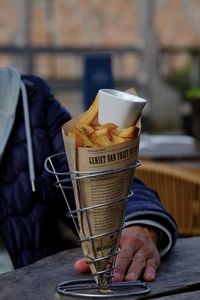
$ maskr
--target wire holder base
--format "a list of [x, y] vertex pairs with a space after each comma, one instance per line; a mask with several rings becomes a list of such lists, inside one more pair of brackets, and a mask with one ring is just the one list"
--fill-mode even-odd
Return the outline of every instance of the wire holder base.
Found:
[[56, 288], [59, 293], [64, 295], [80, 297], [85, 297], [94, 299], [95, 298], [102, 298], [106, 299], [111, 298], [122, 298], [132, 296], [146, 295], [150, 292], [150, 288], [147, 283], [138, 280], [138, 281], [121, 282], [115, 283], [111, 283], [108, 289], [103, 289], [99, 288], [93, 278], [92, 279], [74, 280], [64, 282], [59, 284]]

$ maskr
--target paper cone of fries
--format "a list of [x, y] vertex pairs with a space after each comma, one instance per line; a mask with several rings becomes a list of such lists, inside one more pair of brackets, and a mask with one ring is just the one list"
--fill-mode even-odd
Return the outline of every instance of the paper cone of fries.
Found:
[[[101, 125], [98, 124], [98, 94], [91, 107], [88, 111], [66, 123], [62, 128], [64, 143], [72, 180], [76, 204], [78, 212], [79, 234], [84, 255], [87, 259], [97, 284], [102, 287], [109, 287], [111, 277], [107, 271], [112, 268], [117, 252], [121, 229], [123, 225], [127, 197], [130, 191], [134, 170], [126, 167], [136, 164], [138, 155], [139, 143], [139, 135], [141, 127], [140, 122], [140, 116], [135, 125], [130, 128], [121, 129], [113, 124]], [[73, 172], [79, 171], [78, 175]]]

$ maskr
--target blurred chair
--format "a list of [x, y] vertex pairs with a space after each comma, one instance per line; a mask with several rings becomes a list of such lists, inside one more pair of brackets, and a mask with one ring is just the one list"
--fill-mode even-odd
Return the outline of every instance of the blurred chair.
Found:
[[112, 61], [111, 54], [107, 53], [97, 53], [93, 54], [88, 54], [84, 56], [84, 60], [83, 87], [83, 94], [84, 108], [87, 110], [93, 101], [99, 89], [108, 88], [112, 89], [114, 86], [112, 70]]
[[200, 235], [200, 178], [198, 173], [191, 172], [182, 168], [174, 166], [167, 165], [163, 163], [152, 161], [143, 161], [141, 166], [136, 170], [136, 176], [140, 179], [147, 185], [153, 189], [158, 193], [163, 204], [168, 211], [172, 214], [176, 221], [178, 225], [179, 229], [179, 236], [193, 236]]

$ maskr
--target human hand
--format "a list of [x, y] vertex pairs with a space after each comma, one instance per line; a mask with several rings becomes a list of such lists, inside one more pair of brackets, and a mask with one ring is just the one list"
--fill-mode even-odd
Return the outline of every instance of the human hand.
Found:
[[[155, 230], [150, 227], [146, 226], [140, 226], [132, 225], [123, 229], [122, 232], [119, 247], [120, 245], [121, 250], [117, 257], [116, 261], [117, 267], [113, 272], [113, 282], [128, 280], [136, 280], [141, 277], [146, 281], [150, 281], [155, 280], [156, 272], [160, 264], [160, 256], [157, 247], [159, 236]], [[88, 272], [90, 270], [85, 258], [78, 260], [75, 264], [75, 269], [81, 272]]]

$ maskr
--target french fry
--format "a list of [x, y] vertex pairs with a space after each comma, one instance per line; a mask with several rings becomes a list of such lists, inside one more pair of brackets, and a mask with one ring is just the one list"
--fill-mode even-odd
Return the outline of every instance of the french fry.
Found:
[[83, 125], [89, 125], [93, 123], [91, 122], [94, 122], [98, 115], [98, 93], [95, 98], [95, 99], [90, 107], [85, 113], [82, 117], [83, 118], [80, 118], [76, 125], [77, 127], [81, 127]]
[[130, 93], [129, 94], [137, 96], [137, 93], [135, 89], [133, 88], [129, 88], [131, 89], [126, 90], [126, 93]]
[[112, 145], [112, 143], [108, 137], [107, 135], [103, 134], [101, 135], [92, 135], [91, 138], [93, 142], [99, 146], [103, 147]]
[[132, 139], [136, 137], [137, 137], [139, 130], [139, 128], [135, 126], [130, 126], [132, 127], [125, 128], [121, 128], [116, 130], [116, 134], [120, 137], [125, 138]]
[[128, 139], [122, 138], [124, 137], [119, 137], [119, 136], [113, 133], [112, 136], [112, 140], [111, 138], [112, 144], [119, 144], [124, 142]]
[[108, 124], [100, 125], [95, 126], [95, 130], [98, 130], [102, 128], [106, 128], [107, 130], [107, 134], [110, 140], [111, 140], [112, 136], [112, 133], [117, 129], [117, 125], [116, 125], [112, 123], [106, 123]]
[[75, 134], [76, 140], [76, 144], [80, 144], [82, 141], [83, 146], [86, 147], [94, 147], [92, 148], [99, 146], [92, 141], [85, 133], [83, 133], [85, 132], [80, 129], [75, 128]]
[[84, 147], [84, 144], [82, 138], [81, 140], [79, 133], [78, 136], [75, 130], [71, 130], [73, 131], [69, 132], [68, 136], [69, 136], [75, 139], [76, 145], [78, 147]]
[[95, 130], [91, 125], [84, 124], [80, 126], [82, 127], [78, 128], [83, 131], [84, 131], [87, 136], [91, 135]]
[[115, 131], [113, 130], [117, 129], [117, 125], [116, 125], [112, 123], [107, 123], [103, 125], [97, 125], [94, 127], [95, 129], [106, 128], [109, 130], [107, 131]]
[[108, 133], [108, 129], [105, 127], [99, 127], [99, 129], [96, 129], [92, 135], [92, 138], [94, 136], [107, 135]]

